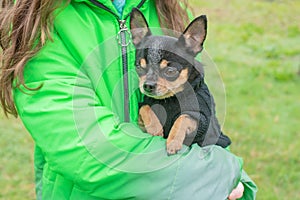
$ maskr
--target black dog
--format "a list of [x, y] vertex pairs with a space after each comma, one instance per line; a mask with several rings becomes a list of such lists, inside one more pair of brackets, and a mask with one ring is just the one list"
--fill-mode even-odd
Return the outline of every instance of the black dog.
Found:
[[140, 104], [139, 115], [139, 123], [142, 129], [153, 135], [160, 135], [167, 139], [167, 150], [168, 154], [174, 154], [182, 148], [182, 144], [190, 145], [193, 143], [197, 143], [201, 146], [216, 144], [226, 148], [231, 142], [229, 138], [222, 134], [218, 121], [215, 115], [215, 107], [213, 98], [209, 91], [207, 86], [204, 81], [204, 72], [201, 63], [196, 60], [195, 56], [202, 51], [207, 31], [207, 18], [203, 15], [193, 20], [188, 26], [178, 39], [173, 37], [165, 36], [153, 36], [143, 15], [139, 10], [135, 9], [132, 11], [130, 25], [131, 25], [132, 41], [136, 48], [136, 70], [139, 76], [140, 81], [139, 86], [142, 93], [145, 94], [144, 101]]

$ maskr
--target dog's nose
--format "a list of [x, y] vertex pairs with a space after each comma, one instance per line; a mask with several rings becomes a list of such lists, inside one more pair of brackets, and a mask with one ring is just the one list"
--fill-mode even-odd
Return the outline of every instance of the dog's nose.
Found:
[[151, 93], [155, 90], [156, 86], [156, 83], [144, 83], [143, 88], [146, 92]]

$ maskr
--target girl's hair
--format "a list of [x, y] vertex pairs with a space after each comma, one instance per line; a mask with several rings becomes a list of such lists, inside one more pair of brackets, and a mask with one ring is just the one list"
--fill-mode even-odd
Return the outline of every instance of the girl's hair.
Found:
[[[1, 47], [0, 52], [1, 67], [0, 76], [0, 99], [5, 115], [10, 114], [17, 116], [16, 108], [13, 100], [12, 93], [13, 87], [19, 88], [21, 85], [29, 90], [37, 90], [40, 88], [29, 88], [25, 86], [23, 74], [26, 62], [36, 54], [40, 50], [47, 40], [51, 39], [51, 30], [53, 26], [54, 12], [55, 9], [62, 5], [66, 0], [2, 0], [0, 14], [0, 43]], [[165, 28], [177, 31], [183, 31], [184, 28], [188, 21], [188, 18], [186, 10], [188, 4], [186, 0], [182, 1], [176, 0], [156, 0], [156, 7], [160, 22]], [[67, 5], [71, 1], [67, 0]]]
[[44, 44], [47, 39], [51, 39], [50, 35], [53, 19], [53, 12], [60, 4], [61, 6], [63, 0], [7, 0], [3, 0], [1, 5], [0, 18], [0, 43], [1, 47], [0, 51], [2, 50], [0, 59], [1, 61], [0, 88], [0, 99], [5, 115], [9, 113], [17, 117], [17, 112], [13, 100], [12, 93], [13, 85], [18, 88], [21, 84], [26, 88], [32, 90], [36, 90], [39, 88], [27, 88], [24, 82], [23, 73], [26, 62], [36, 54]]
[[187, 13], [187, 9], [191, 10], [192, 9], [188, 7], [188, 1], [186, 0], [178, 1], [180, 0], [156, 0], [156, 7], [159, 18], [160, 24], [165, 28], [165, 33], [168, 34], [173, 35], [182, 32], [185, 28], [189, 21], [188, 15]]

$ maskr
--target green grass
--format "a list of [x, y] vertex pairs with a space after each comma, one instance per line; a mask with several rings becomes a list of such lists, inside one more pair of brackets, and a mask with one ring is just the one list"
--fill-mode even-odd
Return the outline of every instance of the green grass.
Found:
[[[216, 0], [208, 1], [191, 0], [195, 14], [207, 14], [209, 22], [208, 36], [205, 44], [206, 50], [218, 68], [226, 89], [226, 114], [219, 113], [219, 115], [225, 115], [224, 130], [233, 139], [232, 151], [244, 159], [244, 167], [253, 180], [257, 183], [259, 190], [257, 200], [279, 200], [300, 199], [299, 189], [300, 185], [300, 122], [300, 74], [300, 0], [282, 0]], [[33, 145], [32, 141], [19, 120], [0, 118], [0, 199], [34, 199], [32, 159]], [[221, 96], [217, 102], [217, 106], [222, 107], [224, 103]]]
[[20, 121], [11, 117], [8, 119], [0, 115], [0, 189], [0, 199], [7, 200], [30, 199], [34, 199], [34, 186], [33, 163], [33, 159], [32, 155], [33, 149], [33, 144], [32, 140], [29, 135], [23, 127]]

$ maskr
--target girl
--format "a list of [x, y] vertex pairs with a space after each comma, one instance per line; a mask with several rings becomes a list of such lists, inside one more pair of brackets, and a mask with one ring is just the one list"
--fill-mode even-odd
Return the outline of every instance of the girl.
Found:
[[37, 199], [226, 199], [231, 192], [230, 199], [235, 199], [241, 197], [245, 188], [243, 199], [254, 199], [256, 190], [254, 183], [244, 174], [238, 187], [231, 193], [232, 189], [239, 183], [241, 175], [241, 161], [229, 152], [219, 147], [200, 148], [196, 145], [174, 156], [168, 157], [165, 152], [164, 140], [159, 137], [152, 137], [143, 133], [136, 125], [140, 95], [136, 86], [137, 80], [134, 71], [134, 48], [130, 41], [128, 25], [131, 10], [135, 7], [139, 8], [146, 17], [150, 27], [156, 30], [157, 34], [163, 34], [158, 27], [166, 27], [173, 30], [182, 31], [188, 22], [186, 1], [181, 2], [174, 0], [133, 0], [129, 1], [89, 0], [54, 1], [50, 0], [6, 0], [2, 2], [0, 33], [2, 52], [2, 61], [0, 83], [0, 99], [5, 114], [19, 115], [35, 142], [35, 163], [37, 194]]

